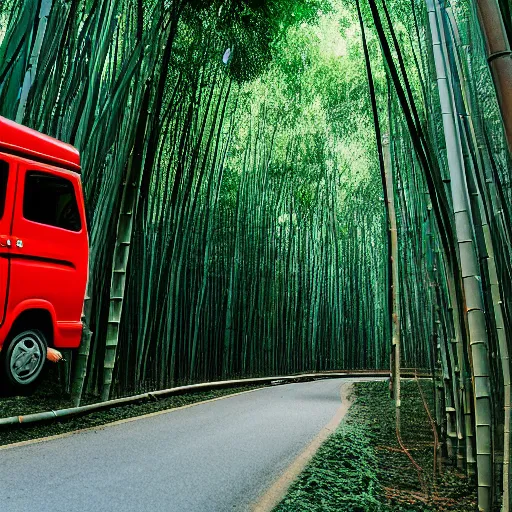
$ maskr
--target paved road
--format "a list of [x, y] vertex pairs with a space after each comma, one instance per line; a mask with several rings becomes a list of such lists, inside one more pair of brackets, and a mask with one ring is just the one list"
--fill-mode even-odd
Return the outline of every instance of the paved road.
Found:
[[0, 450], [0, 511], [5, 512], [176, 512], [217, 512], [246, 510], [302, 451], [335, 414], [340, 405], [340, 387], [348, 379], [335, 379], [272, 387], [156, 416], [40, 443]]

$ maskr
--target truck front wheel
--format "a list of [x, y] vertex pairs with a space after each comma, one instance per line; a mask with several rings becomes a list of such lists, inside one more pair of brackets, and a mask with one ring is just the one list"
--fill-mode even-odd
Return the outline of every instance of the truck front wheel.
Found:
[[44, 334], [41, 331], [34, 329], [24, 330], [14, 335], [2, 350], [2, 358], [3, 373], [5, 377], [6, 383], [9, 387], [20, 390], [27, 389], [33, 385], [40, 375], [46, 359], [47, 351], [47, 341]]

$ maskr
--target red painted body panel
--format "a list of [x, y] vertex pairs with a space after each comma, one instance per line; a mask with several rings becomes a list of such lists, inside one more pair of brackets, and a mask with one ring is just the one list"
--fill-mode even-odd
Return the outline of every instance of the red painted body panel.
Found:
[[[53, 331], [53, 346], [60, 348], [77, 348], [80, 343], [82, 326], [81, 316], [88, 273], [88, 239], [82, 188], [79, 173], [68, 170], [74, 166], [79, 170], [79, 153], [73, 147], [6, 120], [0, 117], [0, 159], [9, 165], [4, 214], [0, 219], [0, 349], [13, 324], [20, 314], [29, 310], [46, 310], [52, 319]], [[24, 218], [25, 182], [28, 174], [34, 171], [52, 179], [59, 178], [65, 181], [76, 197], [81, 226], [77, 232]], [[29, 200], [29, 205], [39, 205], [39, 198], [36, 193], [34, 203]], [[13, 145], [19, 149], [15, 152], [11, 151]]]
[[78, 150], [70, 145], [4, 118], [0, 116], [0, 151], [13, 152], [38, 160], [42, 159], [60, 167], [69, 168], [80, 173], [80, 158]]
[[31, 299], [17, 305], [17, 307], [6, 316], [6, 320], [0, 328], [0, 340], [5, 340], [9, 333], [15, 319], [25, 311], [34, 310], [44, 310], [48, 312], [52, 318], [53, 330], [53, 341], [52, 345], [57, 348], [77, 348], [80, 344], [82, 329], [82, 325], [81, 321], [69, 322], [58, 322], [55, 311], [52, 304], [46, 301], [37, 299]]

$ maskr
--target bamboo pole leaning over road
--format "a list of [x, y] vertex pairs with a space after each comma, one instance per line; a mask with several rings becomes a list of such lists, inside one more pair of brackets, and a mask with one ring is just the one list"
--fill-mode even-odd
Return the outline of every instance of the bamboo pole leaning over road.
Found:
[[475, 401], [475, 414], [477, 461], [478, 505], [480, 511], [487, 512], [492, 509], [492, 426], [490, 392], [490, 374], [486, 323], [477, 250], [475, 242], [459, 135], [454, 117], [453, 98], [448, 77], [446, 60], [440, 36], [435, 0], [426, 0], [431, 33], [433, 50], [446, 146], [458, 250], [460, 255], [463, 287], [465, 298], [465, 311], [468, 327], [468, 334], [472, 359], [472, 371]]
[[[506, 315], [495, 258], [495, 243], [489, 218], [492, 200], [486, 195], [484, 182], [491, 184], [493, 179], [485, 177], [485, 169], [480, 169], [479, 161], [484, 162], [483, 158], [473, 164], [465, 148], [465, 156], [468, 188], [472, 204], [475, 229], [476, 235], [482, 245], [481, 254], [481, 260], [482, 270], [486, 278], [483, 284], [487, 289], [487, 310], [494, 321], [493, 325], [501, 366], [503, 382], [503, 397], [504, 419], [503, 445], [502, 512], [510, 511], [510, 442], [511, 378], [510, 372], [509, 343], [504, 319]], [[459, 81], [452, 80], [453, 85], [458, 87], [453, 92], [459, 95], [458, 110], [458, 116], [462, 123], [461, 128], [462, 139], [468, 147], [472, 146], [476, 151], [485, 152], [485, 148], [481, 147], [478, 141], [477, 132], [480, 128], [471, 111], [471, 100], [460, 63], [455, 51], [453, 61], [458, 67], [451, 72], [451, 76], [458, 75]], [[457, 40], [458, 32], [451, 13], [448, 8], [445, 14], [450, 18], [454, 42], [460, 44]], [[448, 52], [453, 48], [452, 37], [445, 24], [445, 37]]]
[[496, 91], [504, 125], [508, 145], [510, 153], [512, 154], [512, 52], [503, 20], [500, 7], [497, 0], [473, 0], [477, 10], [481, 28], [485, 43], [486, 55]]
[[[495, 348], [499, 353], [503, 382], [502, 393], [497, 393], [496, 399], [502, 398], [504, 418], [503, 425], [502, 512], [510, 511], [510, 431], [511, 387], [509, 345], [505, 321], [506, 309], [502, 293], [503, 288], [497, 270], [495, 256], [502, 234], [499, 230], [493, 231], [496, 227], [496, 222], [492, 219], [494, 187], [492, 178], [485, 162], [486, 148], [478, 141], [482, 139], [478, 118], [472, 111], [470, 90], [466, 78], [463, 65], [457, 52], [453, 51], [454, 45], [460, 48], [460, 38], [451, 8], [447, 8], [445, 13], [441, 10], [441, 15], [446, 14], [444, 29], [448, 55], [452, 52], [451, 73], [454, 92], [458, 98], [457, 105], [461, 128], [462, 140], [465, 144], [465, 158], [469, 193], [471, 198], [476, 236], [481, 245], [481, 263], [484, 276], [483, 286], [486, 292], [487, 309], [494, 330]], [[481, 153], [480, 158], [470, 159], [470, 147], [477, 154]], [[500, 445], [494, 449], [501, 449], [501, 441], [497, 435]], [[508, 245], [503, 239], [501, 247]]]

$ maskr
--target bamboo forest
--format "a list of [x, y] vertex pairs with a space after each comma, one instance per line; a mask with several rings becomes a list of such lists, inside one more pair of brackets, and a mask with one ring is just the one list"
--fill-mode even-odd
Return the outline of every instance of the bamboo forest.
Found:
[[476, 481], [478, 511], [510, 510], [511, 409], [512, 267], [512, 1], [503, 0], [0, 0], [0, 115], [77, 147], [80, 153], [90, 252], [81, 344], [77, 351], [65, 351], [64, 388], [78, 407], [87, 395], [107, 400], [177, 386], [223, 380], [349, 370], [388, 370], [398, 432], [406, 416], [401, 384], [405, 373], [429, 375], [433, 422], [442, 458]]

